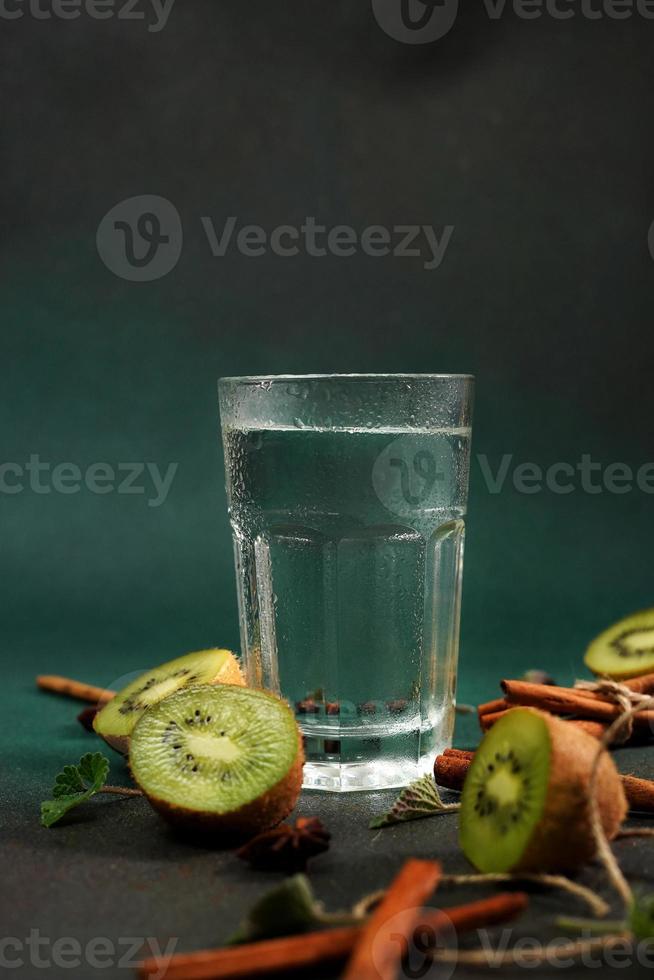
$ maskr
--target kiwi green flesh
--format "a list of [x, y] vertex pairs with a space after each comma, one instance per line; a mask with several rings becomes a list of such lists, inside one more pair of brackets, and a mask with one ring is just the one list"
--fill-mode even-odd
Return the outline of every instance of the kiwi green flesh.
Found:
[[211, 682], [218, 674], [230, 655], [229, 651], [216, 649], [190, 653], [163, 664], [141, 675], [116, 694], [99, 712], [94, 721], [95, 730], [102, 736], [129, 736], [138, 718], [150, 707], [184, 686]]
[[211, 686], [204, 685], [185, 688], [161, 702], [145, 713], [134, 728], [130, 744], [130, 765], [134, 778], [148, 796], [177, 807], [203, 813], [220, 814], [231, 813], [257, 799], [281, 782], [292, 768], [300, 752], [299, 734], [294, 716], [285, 702], [263, 691], [225, 685]]
[[594, 673], [608, 676], [617, 679], [625, 679], [654, 671], [654, 609], [637, 613], [625, 618], [603, 632], [590, 644], [585, 657], [585, 663]]
[[545, 807], [550, 766], [551, 744], [547, 725], [541, 717], [529, 711], [514, 710], [496, 723], [483, 740], [471, 764], [462, 792], [459, 835], [462, 849], [474, 866], [482, 872], [508, 872], [519, 863]]

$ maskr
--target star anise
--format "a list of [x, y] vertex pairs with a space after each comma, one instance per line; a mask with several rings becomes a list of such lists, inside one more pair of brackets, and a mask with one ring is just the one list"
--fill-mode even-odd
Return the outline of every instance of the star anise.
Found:
[[284, 824], [260, 834], [249, 841], [236, 852], [238, 857], [249, 862], [255, 868], [261, 870], [277, 870], [293, 873], [304, 871], [310, 858], [327, 850], [329, 846], [330, 834], [317, 817], [297, 818], [295, 825]]

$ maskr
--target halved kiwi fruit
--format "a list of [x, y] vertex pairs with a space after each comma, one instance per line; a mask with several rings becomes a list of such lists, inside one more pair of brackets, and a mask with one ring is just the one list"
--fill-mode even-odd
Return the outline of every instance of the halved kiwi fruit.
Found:
[[186, 688], [167, 698], [144, 713], [132, 732], [129, 761], [133, 776], [155, 809], [172, 823], [184, 829], [229, 835], [246, 836], [274, 826], [283, 820], [295, 806], [301, 788], [303, 760], [302, 740], [293, 713], [287, 704], [273, 694], [243, 687], [202, 685]]
[[[598, 743], [593, 737], [568, 725], [560, 719], [533, 708], [517, 708], [510, 711], [491, 728], [476, 752], [463, 788], [460, 817], [460, 845], [468, 858], [481, 872], [538, 871], [543, 872], [575, 869], [594, 856], [595, 844], [590, 827], [589, 785]], [[598, 769], [596, 796], [603, 828], [609, 839], [616, 835], [628, 809], [621, 781], [611, 757], [604, 752]]]
[[182, 687], [201, 683], [241, 685], [245, 683], [238, 663], [233, 653], [224, 649], [211, 649], [187, 654], [154, 668], [138, 677], [117, 693], [96, 715], [93, 722], [94, 729], [109, 745], [121, 752], [127, 753], [132, 730], [137, 721], [147, 709]]
[[631, 678], [654, 671], [654, 608], [627, 616], [603, 632], [589, 645], [584, 660], [586, 664], [595, 674], [604, 675], [617, 680]]

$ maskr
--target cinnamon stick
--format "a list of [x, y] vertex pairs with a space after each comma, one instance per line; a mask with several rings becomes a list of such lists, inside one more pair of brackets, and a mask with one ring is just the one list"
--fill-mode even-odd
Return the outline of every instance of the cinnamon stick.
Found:
[[57, 675], [39, 675], [36, 679], [36, 684], [41, 689], [91, 703], [107, 702], [115, 696], [115, 692], [107, 689]]
[[442, 787], [449, 789], [460, 791], [462, 787], [472, 760], [462, 757], [440, 755], [436, 757], [434, 768], [434, 777], [437, 784]]
[[[441, 755], [436, 757], [434, 768], [434, 777], [437, 784], [445, 788], [460, 791], [463, 787], [471, 761], [464, 758]], [[630, 810], [654, 813], [654, 781], [640, 778], [629, 775], [622, 775], [621, 779]]]
[[466, 750], [455, 748], [447, 748], [443, 750], [443, 755], [447, 757], [455, 757], [471, 759], [474, 755], [474, 750]]
[[420, 918], [422, 903], [437, 887], [441, 874], [441, 865], [437, 862], [409, 858], [391, 884], [381, 902], [362, 929], [343, 975], [343, 980], [395, 980], [402, 953], [402, 943], [397, 941], [397, 937], [408, 939]]
[[654, 813], [654, 781], [644, 779], [628, 775], [623, 775], [622, 778], [623, 787], [627, 798], [630, 810], [634, 810]]
[[[592, 736], [598, 739], [602, 738], [608, 726], [606, 723], [587, 719], [573, 718], [564, 718], [565, 723], [585, 731]], [[485, 715], [481, 721], [481, 727], [484, 732], [488, 731], [499, 718], [504, 716], [510, 708], [508, 708], [504, 711], [489, 715]], [[642, 744], [648, 734], [647, 730], [643, 729], [634, 733], [627, 741], [619, 744], [626, 746], [636, 744]], [[511, 708], [519, 707], [519, 705], [511, 705]]]
[[638, 677], [622, 681], [620, 682], [631, 690], [637, 693], [646, 694], [654, 694], [654, 672]]
[[[167, 963], [155, 957], [145, 960], [140, 964], [139, 973], [141, 980], [156, 976], [160, 980], [238, 980], [243, 977], [285, 973], [298, 968], [314, 968], [329, 962], [342, 961], [350, 954], [362, 932], [361, 925], [261, 941], [245, 945], [173, 956]], [[509, 921], [518, 916], [528, 904], [528, 896], [521, 892], [504, 892], [488, 898], [443, 910], [426, 909], [420, 917], [420, 924], [432, 929], [434, 940], [453, 928], [457, 935]]]
[[[482, 731], [486, 732], [502, 717], [507, 714], [510, 709], [508, 705], [502, 710], [488, 713], [481, 716], [479, 720]], [[512, 705], [511, 707], [516, 707], [516, 705]]]
[[153, 977], [163, 980], [236, 980], [243, 977], [252, 977], [278, 973], [284, 974], [298, 968], [310, 969], [332, 961], [342, 961], [350, 954], [360, 933], [360, 927], [344, 927], [261, 941], [237, 946], [172, 956], [167, 964], [157, 957], [144, 960], [139, 967], [138, 976], [143, 980]]
[[[501, 684], [508, 702], [513, 705], [533, 706], [557, 715], [576, 715], [581, 717], [610, 723], [623, 713], [623, 709], [619, 705], [591, 692], [583, 692], [570, 688], [560, 688], [514, 680], [503, 680]], [[634, 727], [643, 730], [654, 731], [654, 710], [647, 710], [635, 715], [633, 720]]]
[[498, 698], [487, 702], [477, 705], [477, 712], [480, 719], [485, 715], [498, 712], [506, 708], [508, 704], [504, 698]]
[[440, 922], [446, 928], [453, 927], [458, 935], [510, 921], [518, 916], [528, 905], [528, 895], [522, 892], [503, 892], [496, 895], [459, 906], [428, 913], [421, 920], [433, 929], [438, 939]]

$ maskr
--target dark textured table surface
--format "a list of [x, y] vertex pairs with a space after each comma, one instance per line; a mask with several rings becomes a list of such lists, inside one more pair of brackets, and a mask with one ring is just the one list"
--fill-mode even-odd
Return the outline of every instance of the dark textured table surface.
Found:
[[[144, 800], [101, 797], [74, 812], [66, 821], [48, 831], [39, 825], [38, 803], [49, 795], [51, 780], [63, 763], [76, 761], [83, 752], [102, 747], [75, 722], [77, 704], [33, 690], [31, 681], [39, 660], [37, 653], [22, 658], [19, 676], [4, 687], [2, 696], [6, 746], [15, 751], [10, 765], [6, 754], [0, 790], [2, 805], [2, 885], [0, 901], [5, 974], [23, 977], [66, 976], [118, 978], [132, 975], [135, 946], [155, 940], [164, 946], [173, 938], [179, 952], [220, 945], [236, 929], [249, 905], [282, 878], [275, 874], [253, 871], [228, 851], [213, 850], [176, 839]], [[378, 794], [303, 794], [297, 813], [320, 816], [333, 834], [331, 849], [314, 860], [309, 873], [316, 894], [330, 911], [350, 907], [360, 896], [385, 886], [408, 856], [438, 858], [449, 873], [470, 871], [456, 844], [456, 815], [445, 815], [377, 831], [367, 829], [370, 817], [386, 808], [395, 793]], [[562, 933], [553, 926], [556, 914], [585, 915], [587, 910], [573, 898], [552, 892], [534, 892], [528, 913], [511, 928], [510, 941], [526, 936], [543, 939]], [[654, 890], [654, 844], [645, 838], [618, 841], [614, 848], [632, 884]], [[621, 770], [654, 777], [653, 752], [648, 749], [621, 749], [615, 754]], [[493, 892], [491, 887], [442, 887], [432, 902], [445, 906]], [[622, 975], [644, 975], [646, 967], [624, 951], [602, 965]], [[96, 970], [88, 960], [75, 967], [74, 946], [65, 945], [68, 937], [86, 947], [90, 941], [108, 940], [94, 948], [104, 966]], [[618, 905], [599, 865], [591, 865], [578, 878]], [[474, 719], [460, 716], [456, 744], [472, 746], [478, 738]], [[121, 759], [112, 754], [112, 781], [129, 781]], [[562, 970], [548, 967], [530, 971], [538, 976], [559, 975]], [[499, 928], [490, 934], [494, 942], [507, 941]], [[460, 966], [455, 976], [480, 975]], [[565, 970], [572, 977], [585, 971], [577, 966]], [[446, 977], [447, 971], [433, 969], [429, 976]], [[645, 816], [630, 825], [648, 824]]]

